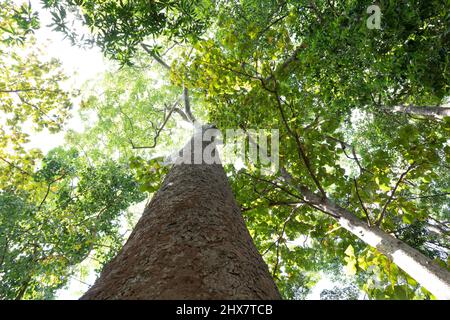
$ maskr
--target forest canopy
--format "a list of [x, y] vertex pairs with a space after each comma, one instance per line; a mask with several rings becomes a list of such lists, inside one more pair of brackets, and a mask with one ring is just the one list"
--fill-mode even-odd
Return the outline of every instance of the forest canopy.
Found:
[[[359, 0], [265, 0], [184, 0], [180, 1], [108, 0], [19, 1], [3, 0], [0, 7], [0, 239], [0, 299], [52, 299], [76, 277], [86, 280], [88, 273], [98, 273], [108, 261], [118, 253], [137, 220], [130, 212], [130, 207], [154, 197], [174, 162], [167, 160], [182, 147], [198, 124], [211, 124], [223, 132], [235, 128], [245, 137], [253, 130], [279, 131], [279, 170], [267, 171], [261, 160], [223, 165], [251, 237], [284, 299], [305, 299], [324, 276], [334, 283], [320, 292], [320, 299], [434, 299], [450, 296], [450, 209], [450, 2], [441, 0], [373, 1]], [[42, 14], [50, 14], [52, 32], [64, 37], [67, 47], [99, 48], [109, 63], [107, 72], [85, 83], [66, 86], [71, 76], [36, 37]], [[403, 252], [419, 254], [416, 271], [401, 262], [386, 246], [374, 246], [369, 238], [373, 234], [393, 241]], [[64, 143], [44, 152], [30, 144], [30, 136], [41, 131], [64, 134]], [[79, 116], [84, 130], [71, 130], [68, 123]], [[378, 19], [379, 26], [370, 25], [368, 19]], [[423, 280], [437, 278], [436, 286]], [[380, 10], [367, 10], [373, 4]]]

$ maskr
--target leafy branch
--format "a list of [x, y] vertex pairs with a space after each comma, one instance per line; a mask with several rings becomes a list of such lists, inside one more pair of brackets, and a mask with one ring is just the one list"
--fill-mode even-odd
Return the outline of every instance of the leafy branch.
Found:
[[409, 166], [408, 166], [407, 170], [403, 172], [400, 176], [393, 189], [391, 190], [390, 195], [383, 208], [380, 214], [378, 219], [375, 224], [376, 226], [380, 226], [383, 219], [387, 210], [388, 205], [390, 204], [393, 199], [396, 192], [399, 186], [407, 174], [412, 170], [418, 166], [414, 163], [413, 163]]

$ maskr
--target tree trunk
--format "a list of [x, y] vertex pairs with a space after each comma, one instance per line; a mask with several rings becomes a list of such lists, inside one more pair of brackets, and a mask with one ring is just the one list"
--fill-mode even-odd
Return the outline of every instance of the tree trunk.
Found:
[[160, 189], [153, 197], [123, 248], [115, 258], [105, 266], [98, 280], [81, 299], [281, 299], [280, 295], [264, 261], [255, 246], [248, 231], [238, 206], [235, 201], [225, 173], [221, 164], [202, 164], [192, 164], [176, 163], [167, 175]]
[[350, 212], [332, 202], [313, 193], [306, 188], [302, 187], [296, 188], [301, 192], [307, 202], [334, 216], [341, 226], [355, 235], [363, 241], [376, 249], [380, 252], [388, 257], [398, 266], [439, 299], [450, 300], [450, 272], [436, 264], [429, 258], [400, 240], [388, 234], [376, 226], [369, 227], [368, 224], [362, 221]]
[[407, 113], [407, 114], [418, 115], [436, 117], [441, 117], [450, 116], [450, 107], [446, 107], [436, 106], [437, 107], [429, 106], [418, 107], [416, 106], [397, 106], [392, 109], [396, 112]]

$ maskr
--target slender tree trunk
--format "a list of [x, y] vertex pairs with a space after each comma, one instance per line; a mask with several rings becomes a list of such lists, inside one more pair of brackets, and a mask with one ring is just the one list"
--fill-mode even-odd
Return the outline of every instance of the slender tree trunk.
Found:
[[256, 248], [246, 227], [240, 211], [235, 201], [225, 173], [221, 164], [182, 164], [175, 164], [166, 177], [160, 189], [154, 196], [123, 248], [115, 258], [105, 266], [98, 280], [81, 299], [280, 299], [280, 295], [264, 261]]
[[413, 248], [375, 226], [370, 226], [348, 211], [329, 200], [316, 195], [306, 188], [302, 187], [297, 187], [307, 201], [320, 209], [334, 216], [341, 226], [371, 246], [376, 248], [379, 252], [387, 256], [399, 267], [406, 272], [419, 283], [426, 288], [439, 299], [450, 300], [450, 272], [436, 264], [432, 260]]
[[437, 107], [429, 106], [418, 107], [416, 106], [397, 106], [392, 109], [396, 112], [406, 113], [409, 114], [427, 116], [435, 117], [439, 117], [450, 116], [450, 107], [446, 107], [436, 106]]

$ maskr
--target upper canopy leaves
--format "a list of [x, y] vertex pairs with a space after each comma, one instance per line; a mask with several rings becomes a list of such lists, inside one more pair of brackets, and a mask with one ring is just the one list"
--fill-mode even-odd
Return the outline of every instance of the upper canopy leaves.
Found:
[[[53, 16], [55, 29], [63, 32], [77, 44], [96, 44], [109, 56], [129, 65], [139, 45], [146, 39], [150, 37], [166, 36], [177, 41], [184, 41], [198, 37], [204, 30], [208, 22], [209, 1], [199, 0], [164, 1], [130, 0], [118, 1], [114, 0], [92, 1], [67, 0], [63, 1], [43, 0], [44, 6], [50, 9]], [[70, 27], [69, 21], [73, 21], [74, 16], [80, 19], [91, 32], [85, 40], [85, 35], [79, 35], [75, 29]], [[155, 53], [158, 48], [153, 46]]]
[[[78, 11], [82, 22], [93, 31], [89, 42], [99, 45], [106, 54], [127, 64], [140, 53], [136, 50], [143, 41], [166, 44], [171, 39], [184, 53], [174, 56], [171, 72], [172, 83], [156, 92], [145, 74], [126, 69], [119, 74], [111, 74], [103, 86], [105, 97], [93, 97], [85, 102], [84, 111], [95, 111], [99, 119], [88, 131], [91, 136], [71, 135], [71, 143], [84, 142], [96, 161], [104, 161], [97, 141], [100, 136], [111, 154], [118, 150], [120, 162], [128, 160], [145, 190], [153, 192], [161, 179], [161, 170], [154, 173], [154, 163], [136, 152], [128, 154], [134, 144], [144, 145], [155, 137], [148, 129], [165, 119], [165, 101], [178, 99], [177, 86], [187, 87], [196, 100], [195, 107], [206, 107], [209, 121], [224, 129], [280, 128], [280, 165], [291, 175], [293, 183], [286, 183], [281, 173], [270, 175], [263, 173], [258, 163], [247, 163], [243, 171], [226, 168], [238, 201], [241, 205], [252, 236], [286, 297], [301, 297], [317, 280], [319, 270], [340, 274], [342, 265], [372, 298], [430, 298], [430, 294], [385, 257], [338, 226], [332, 217], [305, 201], [293, 184], [303, 186], [333, 201], [370, 225], [377, 225], [445, 266], [448, 258], [449, 128], [449, 118], [437, 119], [397, 112], [398, 105], [437, 106], [445, 103], [450, 91], [448, 4], [442, 1], [378, 1], [382, 16], [380, 29], [367, 29], [367, 1], [180, 1], [46, 1], [46, 6], [52, 10], [56, 26], [76, 41], [77, 37], [65, 21]], [[11, 207], [34, 207], [22, 199], [8, 198]], [[172, 138], [168, 130], [160, 134], [157, 144], [164, 144]], [[169, 120], [165, 129], [176, 129], [177, 122]], [[163, 55], [156, 44], [150, 53]], [[57, 166], [48, 167], [58, 174]]]

